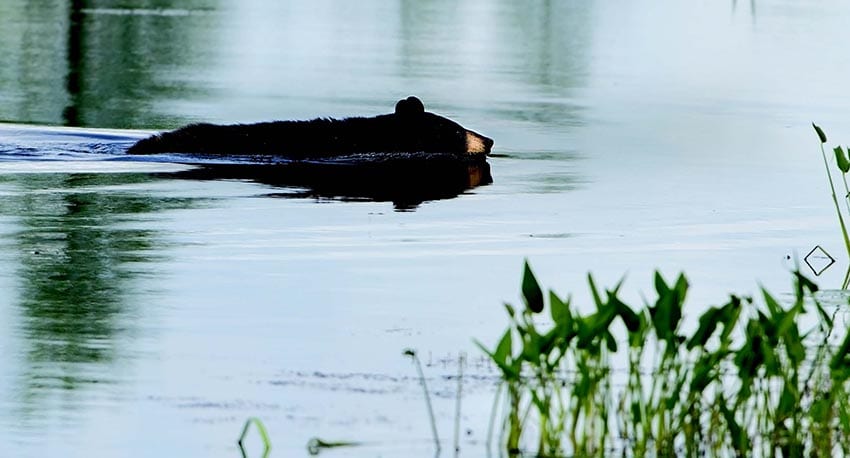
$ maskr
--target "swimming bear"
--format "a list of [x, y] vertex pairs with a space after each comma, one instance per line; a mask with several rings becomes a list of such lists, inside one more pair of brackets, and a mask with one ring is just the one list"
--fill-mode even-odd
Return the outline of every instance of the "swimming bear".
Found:
[[422, 153], [449, 154], [465, 158], [484, 158], [491, 151], [493, 140], [463, 127], [447, 118], [425, 111], [423, 103], [415, 96], [397, 101], [394, 113], [375, 116], [334, 119], [321, 118], [305, 121], [280, 121], [232, 125], [194, 124], [140, 140], [128, 150], [130, 154], [184, 153], [208, 155], [279, 155], [294, 159], [314, 159], [362, 153]]

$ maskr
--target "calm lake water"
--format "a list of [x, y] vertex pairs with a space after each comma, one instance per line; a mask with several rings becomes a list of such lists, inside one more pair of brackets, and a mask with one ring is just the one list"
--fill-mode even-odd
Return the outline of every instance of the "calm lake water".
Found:
[[[414, 347], [423, 359], [445, 449], [451, 448], [459, 355], [465, 355], [461, 456], [482, 456], [496, 378], [472, 340], [493, 344], [506, 325], [502, 301], [517, 303], [523, 259], [528, 258], [542, 283], [587, 305], [586, 272], [609, 286], [626, 274], [625, 296], [639, 304], [657, 267], [669, 277], [686, 270], [692, 284], [691, 317], [734, 292], [789, 291], [792, 262], [818, 243], [839, 260], [817, 280], [826, 288], [838, 287], [847, 265], [811, 121], [823, 125], [832, 142], [850, 142], [850, 55], [845, 49], [850, 3], [842, 1], [512, 1], [508, 0], [311, 2], [130, 0], [125, 2], [45, 1], [0, 2], [0, 144], [0, 442], [4, 456], [116, 457], [123, 456], [238, 457], [237, 437], [246, 418], [257, 415], [268, 426], [275, 456], [305, 456], [308, 439], [364, 441], [364, 446], [325, 452], [329, 456], [433, 456], [428, 419], [415, 369], [401, 351]], [[233, 122], [389, 113], [399, 98], [417, 94], [429, 109], [495, 139], [491, 183], [452, 197], [399, 207], [383, 200], [318, 198], [300, 188], [238, 176], [205, 177], [178, 163], [128, 160], [122, 151], [148, 133], [196, 121]], [[248, 455], [260, 456], [253, 434]]]

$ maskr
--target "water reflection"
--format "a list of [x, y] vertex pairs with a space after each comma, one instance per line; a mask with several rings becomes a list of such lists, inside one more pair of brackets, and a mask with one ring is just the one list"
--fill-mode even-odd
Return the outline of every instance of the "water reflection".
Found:
[[78, 107], [80, 103], [82, 61], [84, 53], [83, 46], [83, 17], [84, 0], [71, 0], [69, 3], [69, 19], [67, 49], [68, 72], [66, 78], [66, 88], [70, 97], [70, 103], [63, 111], [63, 119], [65, 125], [75, 126], [80, 125]]
[[277, 187], [298, 189], [268, 195], [273, 197], [292, 198], [325, 198], [347, 200], [391, 201], [397, 211], [413, 210], [425, 201], [454, 198], [477, 187], [487, 185], [493, 182], [489, 164], [483, 161], [469, 162], [458, 160], [450, 155], [442, 156], [429, 155], [420, 157], [415, 154], [398, 154], [399, 157], [368, 161], [356, 160], [329, 162], [300, 162], [280, 164], [246, 165], [223, 165], [209, 164], [201, 167], [166, 175], [177, 178], [207, 180], [224, 179], [244, 179]]
[[[752, 19], [753, 23], [755, 23], [756, 19], [756, 0], [749, 0], [749, 13]], [[737, 8], [737, 6], [738, 0], [732, 0], [732, 13], [734, 14]]]
[[[495, 114], [498, 119], [558, 125], [576, 125], [581, 123], [581, 107], [574, 99], [576, 90], [584, 87], [589, 77], [593, 19], [592, 2], [517, 2], [507, 1], [485, 2], [420, 1], [406, 0], [400, 4], [399, 76], [421, 86], [426, 79], [426, 87], [435, 86], [454, 90], [458, 105], [483, 105], [482, 109]], [[446, 75], [456, 75], [458, 82], [445, 87]]]
[[124, 346], [139, 324], [135, 321], [136, 308], [143, 301], [139, 279], [154, 274], [153, 265], [162, 255], [164, 244], [159, 233], [143, 222], [143, 216], [169, 209], [191, 208], [194, 200], [105, 190], [103, 186], [124, 185], [152, 179], [144, 174], [15, 174], [0, 176], [0, 183], [14, 190], [0, 202], [0, 215], [12, 217], [19, 228], [12, 236], [8, 248], [17, 254], [19, 266], [16, 273], [20, 322], [17, 326], [24, 346], [19, 352], [24, 361], [18, 399], [25, 418], [42, 418], [40, 406], [53, 396], [62, 399], [64, 413], [72, 415], [75, 405], [66, 395], [86, 387], [120, 382], [120, 377], [114, 373], [114, 363], [127, 357]]
[[[197, 97], [203, 90], [202, 85], [185, 83], [205, 76], [209, 61], [208, 47], [215, 45], [209, 38], [210, 31], [217, 27], [217, 16], [207, 13], [218, 4], [215, 0], [170, 1], [136, 0], [121, 8], [103, 8], [103, 3], [89, 0], [46, 1], [44, 2], [1, 2], [0, 7], [0, 40], [3, 44], [4, 61], [0, 70], [0, 97], [0, 120], [83, 126], [115, 127], [169, 126], [183, 121], [152, 107], [155, 100]], [[176, 80], [173, 72], [182, 68], [193, 69]]]
[[[570, 124], [579, 123], [579, 108], [573, 99], [574, 89], [586, 86], [593, 21], [591, 3], [542, 1], [531, 4], [509, 1], [419, 2], [404, 0], [394, 6], [375, 1], [361, 8], [377, 13], [375, 17], [344, 18], [345, 30], [322, 30], [333, 37], [309, 35], [317, 24], [300, 24], [275, 3], [264, 0], [222, 6], [218, 0], [131, 0], [116, 6], [92, 0], [56, 0], [44, 2], [1, 2], [0, 7], [0, 35], [5, 61], [0, 70], [0, 120], [95, 127], [170, 128], [194, 120], [222, 121], [228, 116], [269, 118], [281, 113], [339, 114], [343, 105], [357, 99], [359, 111], [406, 93], [420, 92], [439, 107], [487, 110], [504, 119]], [[243, 11], [266, 11], [274, 30], [292, 30], [307, 36], [282, 43], [270, 38], [258, 44], [252, 31], [257, 27]], [[307, 18], [314, 22], [331, 21], [338, 8], [326, 3]], [[332, 42], [334, 49], [320, 48]], [[358, 43], [339, 48], [340, 43]]]

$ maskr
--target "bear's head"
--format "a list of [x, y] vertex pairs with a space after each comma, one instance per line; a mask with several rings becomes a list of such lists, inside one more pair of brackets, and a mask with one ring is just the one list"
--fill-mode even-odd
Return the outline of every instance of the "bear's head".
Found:
[[477, 156], [484, 156], [490, 153], [494, 140], [463, 127], [450, 119], [425, 111], [423, 103], [416, 96], [410, 96], [397, 102], [394, 115], [398, 119], [406, 141], [417, 151], [441, 153], [459, 153]]

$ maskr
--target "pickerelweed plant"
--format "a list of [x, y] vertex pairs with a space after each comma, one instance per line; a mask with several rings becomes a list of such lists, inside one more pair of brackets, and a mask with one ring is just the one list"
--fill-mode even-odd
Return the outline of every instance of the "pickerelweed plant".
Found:
[[[817, 286], [798, 272], [794, 272], [793, 298], [785, 305], [762, 288], [760, 302], [732, 294], [724, 305], [703, 308], [692, 334], [683, 333], [682, 319], [688, 283], [682, 274], [670, 285], [656, 272], [654, 280], [655, 297], [636, 309], [618, 298], [621, 284], [601, 292], [590, 275], [588, 280], [595, 311], [581, 315], [572, 305], [570, 296], [563, 300], [551, 290], [546, 297], [526, 262], [522, 282], [523, 310], [506, 305], [510, 324], [493, 350], [478, 343], [499, 369], [507, 404], [493, 413], [504, 420], [500, 444], [511, 455], [533, 452], [538, 456], [605, 456], [616, 453], [625, 456], [829, 456], [850, 454], [850, 336], [834, 334], [835, 321], [816, 297]], [[624, 361], [628, 368], [614, 368], [614, 361]], [[801, 323], [814, 323], [810, 329], [801, 329]]]
[[[850, 237], [848, 233], [841, 208], [839, 204], [835, 187], [824, 146], [827, 141], [827, 137], [821, 128], [813, 123], [813, 126], [820, 140], [820, 147], [830, 186], [832, 193], [832, 197], [842, 233], [843, 239], [848, 256], [850, 259]], [[842, 146], [838, 145], [833, 150], [836, 161], [836, 165], [841, 173], [842, 180], [844, 187], [844, 203], [850, 216], [850, 189], [848, 186], [846, 175], [850, 170], [850, 162], [846, 153]], [[842, 285], [842, 289], [847, 289], [850, 284], [850, 266], [849, 264]]]

